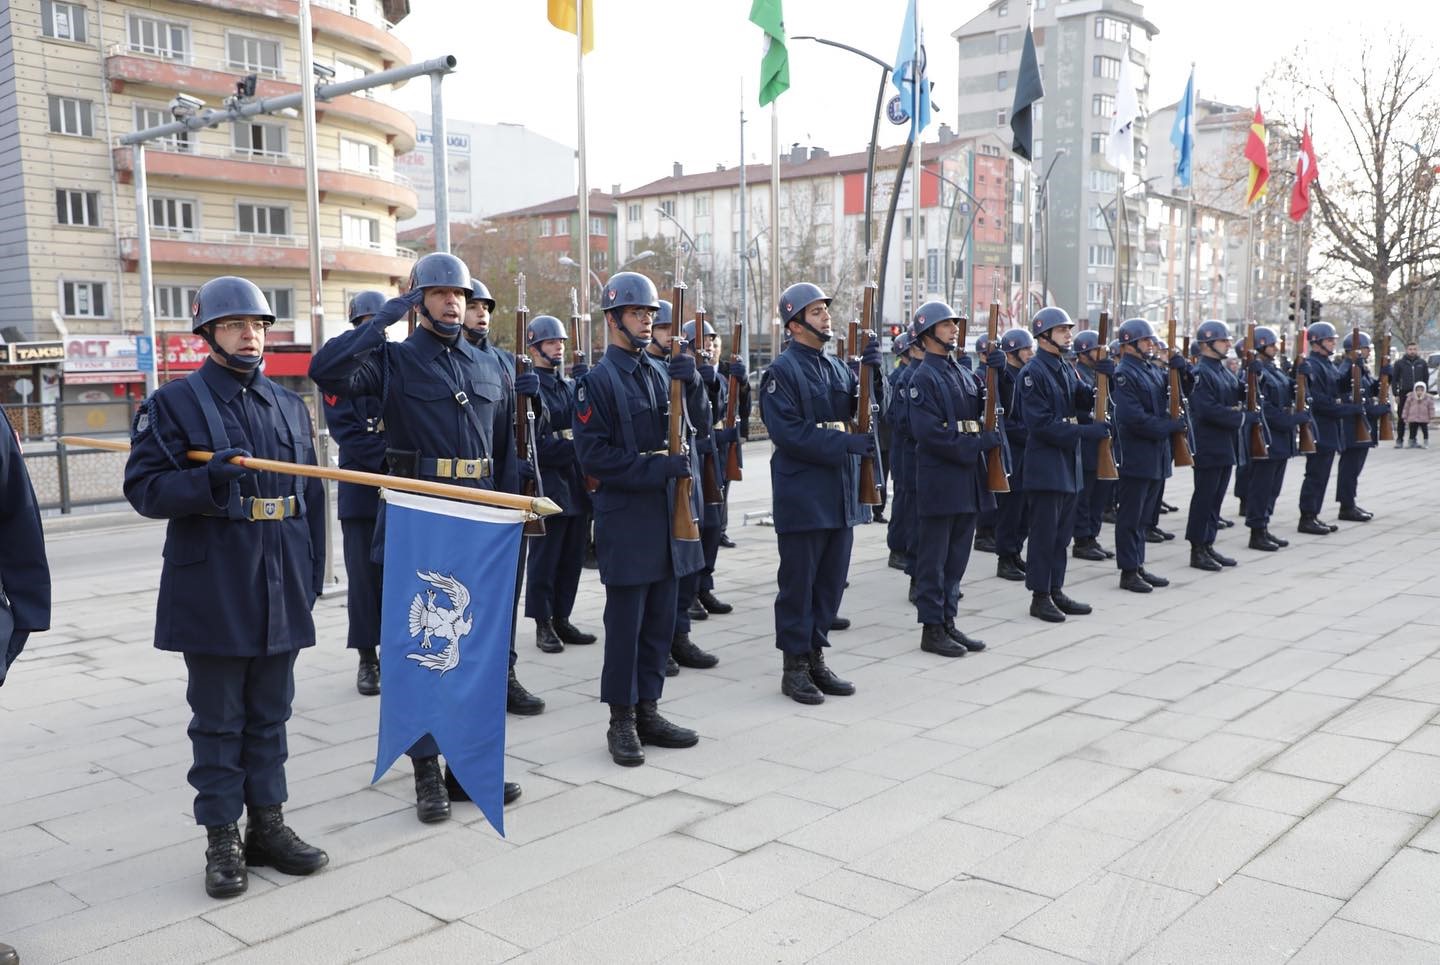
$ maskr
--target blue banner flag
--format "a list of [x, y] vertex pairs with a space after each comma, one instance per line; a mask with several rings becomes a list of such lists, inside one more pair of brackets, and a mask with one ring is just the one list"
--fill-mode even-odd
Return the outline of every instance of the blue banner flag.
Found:
[[1177, 151], [1175, 174], [1176, 184], [1180, 187], [1190, 187], [1192, 183], [1192, 157], [1195, 138], [1195, 104], [1194, 71], [1193, 65], [1183, 97], [1177, 106], [1175, 119], [1170, 136], [1170, 141]]
[[1012, 150], [1023, 159], [1028, 161], [1033, 159], [1033, 120], [1032, 105], [1044, 97], [1043, 81], [1040, 74], [1032, 26], [1027, 25], [1016, 83], [1015, 95], [1012, 106], [1010, 124], [1013, 133]]
[[922, 29], [918, 32], [916, 0], [909, 0], [892, 76], [892, 82], [899, 92], [899, 111], [911, 120], [910, 137], [918, 142], [920, 133], [929, 125], [931, 113], [930, 88]]
[[380, 652], [383, 682], [376, 766], [372, 784], [409, 748], [427, 734], [433, 737], [454, 775], [497, 832], [503, 836], [503, 787], [506, 698], [513, 597], [524, 517], [522, 513], [386, 490], [385, 543]]

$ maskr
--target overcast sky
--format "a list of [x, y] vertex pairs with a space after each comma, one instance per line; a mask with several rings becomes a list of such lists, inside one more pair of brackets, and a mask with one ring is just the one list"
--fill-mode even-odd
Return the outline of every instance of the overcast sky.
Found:
[[[747, 21], [751, 0], [596, 0], [595, 50], [585, 58], [590, 186], [631, 188], [668, 175], [675, 160], [691, 173], [738, 163], [741, 84], [747, 120], [745, 154], [752, 162], [769, 160], [769, 109], [759, 109], [756, 96], [762, 42], [760, 29]], [[1440, 36], [1440, 9], [1430, 0], [1312, 0], [1283, 3], [1277, 0], [1157, 0], [1143, 4], [1145, 14], [1160, 30], [1152, 46], [1150, 104], [1155, 108], [1178, 100], [1193, 60], [1201, 97], [1248, 105], [1270, 64], [1303, 41], [1316, 51], [1357, 33], [1392, 25], [1416, 37]], [[419, 0], [397, 30], [417, 61], [449, 53], [459, 58], [459, 68], [445, 82], [446, 114], [473, 122], [515, 122], [568, 145], [576, 144], [575, 38], [548, 25], [545, 0]], [[845, 51], [793, 39], [790, 48], [791, 88], [778, 99], [781, 145], [797, 141], [839, 152], [864, 150], [869, 134], [880, 69]], [[850, 44], [891, 62], [895, 55], [907, 0], [783, 0], [787, 35], [813, 34]], [[950, 32], [985, 7], [984, 2], [919, 1], [939, 111], [929, 132], [954, 115], [959, 56]], [[420, 80], [388, 96], [405, 109], [429, 111], [429, 83]], [[905, 129], [882, 122], [882, 145], [901, 143]]]

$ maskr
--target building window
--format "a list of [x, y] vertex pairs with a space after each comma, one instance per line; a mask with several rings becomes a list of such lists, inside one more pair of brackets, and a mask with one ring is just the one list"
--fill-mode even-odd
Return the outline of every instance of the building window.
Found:
[[1090, 304], [1099, 304], [1103, 296], [1103, 288], [1102, 283], [1096, 282], [1087, 282], [1087, 302]]
[[279, 157], [286, 154], [286, 128], [284, 124], [253, 121], [237, 121], [231, 126], [232, 145], [237, 153], [248, 156]]
[[294, 300], [292, 288], [263, 288], [262, 292], [276, 317], [281, 320], [293, 320], [294, 316], [293, 307]]
[[[194, 147], [193, 132], [185, 131], [150, 141], [148, 145], [151, 149], [180, 153], [193, 153]], [[156, 127], [169, 123], [174, 119], [163, 109], [136, 105], [134, 109], [135, 129], [140, 130]]]
[[542, 237], [550, 237], [553, 233], [553, 229], [551, 220], [547, 218], [543, 218], [539, 220], [541, 238]]
[[61, 288], [63, 316], [73, 318], [107, 318], [106, 284], [102, 282], [92, 281], [61, 281]]
[[1088, 263], [1092, 267], [1112, 267], [1115, 263], [1115, 249], [1108, 245], [1090, 245]]
[[180, 285], [156, 285], [154, 289], [154, 313], [156, 318], [165, 319], [188, 319], [192, 317], [191, 308], [198, 291], [197, 287]]
[[832, 280], [832, 266], [823, 264], [816, 267], [815, 271], [817, 283], [822, 286], [831, 284]]
[[376, 249], [380, 248], [380, 227], [378, 219], [369, 217], [354, 215], [341, 212], [342, 244], [349, 247]]
[[188, 61], [190, 48], [188, 26], [157, 18], [131, 14], [128, 18], [128, 41], [130, 50], [170, 60]]
[[673, 217], [674, 213], [674, 202], [671, 200], [660, 201], [659, 207], [663, 214], [667, 216]]
[[593, 266], [597, 269], [602, 271], [608, 269], [608, 251], [603, 250], [593, 251], [591, 257]]
[[997, 9], [997, 16], [1004, 17], [1008, 16], [1009, 10], [1009, 2], [1001, 2]]
[[637, 222], [641, 220], [642, 216], [642, 206], [638, 203], [630, 203], [627, 207], [627, 220], [633, 222]]
[[1108, 94], [1094, 94], [1092, 97], [1092, 116], [1108, 118], [1113, 115], [1115, 108], [1115, 99], [1114, 95]]
[[[912, 236], [912, 215], [906, 215], [904, 221], [904, 232], [903, 237], [909, 240]], [[922, 214], [920, 217], [919, 226], [922, 237], [925, 232], [925, 220], [926, 216]]]
[[1100, 205], [1096, 205], [1092, 207], [1091, 228], [1094, 230], [1104, 231], [1108, 230], [1109, 225], [1107, 216], [1104, 207]]
[[1003, 109], [997, 111], [996, 118], [996, 127], [1004, 127], [1007, 121], [1007, 111]]
[[926, 291], [933, 293], [939, 291], [939, 265], [940, 253], [938, 249], [928, 249], [926, 260]]
[[1095, 38], [1109, 40], [1122, 43], [1128, 41], [1130, 33], [1130, 26], [1127, 22], [1111, 18], [1097, 17], [1095, 23]]
[[86, 42], [86, 23], [85, 8], [77, 4], [52, 0], [41, 0], [42, 28], [44, 36], [53, 38], [81, 43]]
[[1090, 140], [1090, 153], [1095, 155], [1104, 154], [1106, 150], [1107, 134], [1101, 132], [1091, 133]]
[[1004, 54], [1008, 53], [1010, 49], [1010, 36], [1007, 32], [997, 35], [997, 54]]
[[98, 209], [98, 191], [86, 191], [57, 189], [55, 193], [57, 213], [57, 223], [61, 225], [98, 227], [100, 223]]
[[712, 249], [712, 236], [708, 233], [700, 233], [695, 238], [698, 253], [709, 253]]
[[596, 217], [592, 216], [589, 220], [589, 233], [593, 236], [605, 236], [608, 234], [603, 217]]
[[174, 237], [194, 237], [198, 223], [196, 202], [191, 199], [175, 198], [151, 195], [150, 200], [151, 225], [156, 234]]
[[1119, 58], [1097, 55], [1092, 58], [1092, 76], [1102, 78], [1115, 80], [1119, 78], [1121, 64]]
[[997, 74], [997, 91], [1002, 91], [1008, 89], [1009, 85], [1008, 76], [1008, 71], [1001, 70]]
[[1091, 169], [1090, 174], [1090, 188], [1094, 191], [1112, 194], [1116, 191], [1118, 176], [1116, 172], [1097, 169]]
[[282, 73], [282, 46], [278, 41], [240, 34], [228, 34], [227, 39], [227, 49], [229, 65], [232, 69], [278, 76]]
[[568, 236], [570, 233], [570, 220], [568, 215], [554, 219], [555, 231], [555, 235], [560, 236]]
[[695, 215], [698, 217], [708, 216], [710, 213], [710, 197], [707, 195], [697, 195], [695, 198]]
[[93, 102], [89, 100], [55, 95], [50, 95], [48, 99], [50, 128], [51, 132], [74, 136], [93, 137]]
[[[333, 62], [333, 67], [336, 72], [335, 80], [340, 82], [361, 79], [374, 72], [363, 65], [337, 58]], [[374, 88], [355, 91], [357, 95], [372, 99], [374, 95]]]
[[361, 171], [375, 174], [379, 174], [379, 150], [377, 146], [367, 142], [354, 140], [340, 136], [340, 165], [342, 169]]
[[238, 202], [237, 207], [237, 230], [245, 234], [284, 236], [290, 235], [290, 220], [288, 207], [280, 205], [269, 205], [245, 202]]

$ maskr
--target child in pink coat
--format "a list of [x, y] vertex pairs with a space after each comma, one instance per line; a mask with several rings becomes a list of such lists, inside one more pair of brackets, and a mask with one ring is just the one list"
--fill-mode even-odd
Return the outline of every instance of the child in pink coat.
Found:
[[1409, 429], [1409, 448], [1417, 448], [1416, 436], [1417, 428], [1424, 436], [1423, 448], [1428, 448], [1428, 431], [1429, 421], [1434, 417], [1434, 396], [1428, 394], [1424, 382], [1416, 382], [1412, 391], [1406, 399], [1403, 410], [1403, 418]]

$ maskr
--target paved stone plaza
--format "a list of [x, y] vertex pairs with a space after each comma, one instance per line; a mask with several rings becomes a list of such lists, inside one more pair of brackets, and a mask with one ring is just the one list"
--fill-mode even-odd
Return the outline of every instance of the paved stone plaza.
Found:
[[[989, 651], [954, 661], [921, 653], [903, 575], [886, 567], [883, 527], [860, 528], [843, 612], [855, 627], [834, 637], [831, 666], [857, 683], [859, 694], [807, 708], [780, 696], [771, 622], [776, 558], [774, 531], [738, 519], [769, 502], [763, 443], [753, 445], [732, 512], [736, 550], [722, 550], [717, 592], [738, 610], [696, 625], [695, 640], [721, 657], [720, 667], [670, 679], [662, 709], [703, 736], [695, 750], [648, 750], [646, 766], [622, 770], [606, 755], [598, 646], [540, 655], [527, 620], [519, 633], [520, 679], [549, 702], [542, 717], [509, 720], [509, 776], [525, 786], [502, 841], [467, 803], [447, 825], [418, 824], [407, 763], [371, 787], [378, 701], [356, 695], [341, 593], [316, 606], [321, 645], [301, 654], [290, 740], [288, 818], [304, 838], [330, 851], [331, 866], [307, 880], [256, 869], [243, 899], [214, 902], [202, 890], [204, 834], [192, 824], [182, 658], [150, 647], [162, 526], [122, 513], [55, 525], [51, 537], [56, 596], [54, 630], [34, 638], [0, 693], [0, 939], [18, 947], [25, 965], [46, 963], [607, 962], [931, 962], [1440, 963], [1440, 723], [1440, 530], [1430, 486], [1440, 455], [1380, 448], [1362, 478], [1361, 501], [1377, 518], [1321, 539], [1293, 533], [1301, 463], [1293, 462], [1275, 531], [1293, 544], [1276, 555], [1245, 550], [1243, 528], [1223, 531], [1218, 546], [1241, 566], [1213, 576], [1187, 568], [1184, 538], [1153, 551], [1149, 568], [1174, 584], [1145, 597], [1117, 590], [1114, 565], [1072, 561], [1067, 590], [1097, 611], [1055, 627], [1028, 618], [1024, 587], [995, 579], [993, 556], [973, 557], [959, 627], [988, 641]], [[603, 594], [587, 570], [574, 622], [598, 632]], [[1180, 471], [1166, 497], [1184, 507], [1190, 473]]]

